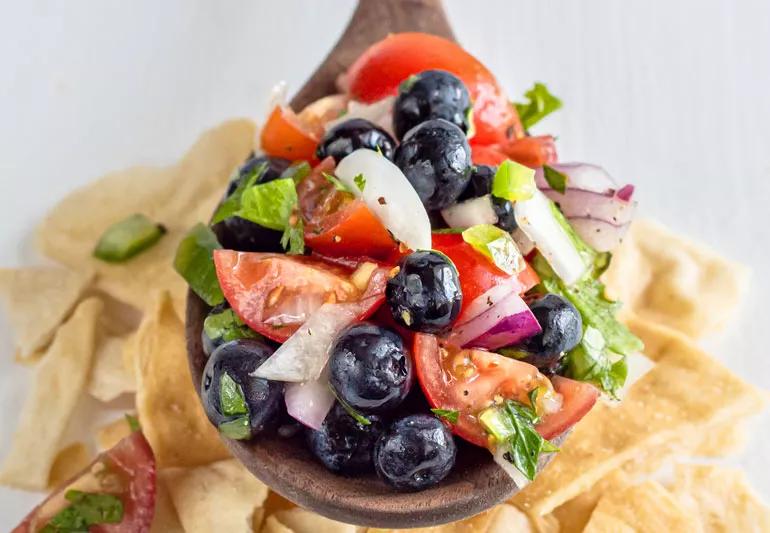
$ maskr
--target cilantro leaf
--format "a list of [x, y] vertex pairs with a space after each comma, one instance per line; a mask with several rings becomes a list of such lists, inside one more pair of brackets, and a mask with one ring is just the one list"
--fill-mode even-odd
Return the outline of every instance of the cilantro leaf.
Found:
[[565, 174], [548, 165], [544, 165], [543, 168], [544, 176], [547, 182], [552, 189], [563, 194], [565, 193], [569, 177]]
[[524, 103], [513, 103], [518, 113], [523, 126], [528, 130], [538, 122], [553, 112], [561, 108], [562, 104], [561, 100], [550, 93], [545, 84], [538, 82], [524, 94], [528, 102]]
[[357, 411], [338, 395], [337, 391], [334, 388], [330, 382], [329, 388], [336, 399], [349, 415], [360, 424], [364, 426], [368, 426], [371, 425], [371, 421], [359, 413]]
[[536, 184], [534, 179], [535, 171], [530, 168], [510, 160], [506, 160], [500, 164], [493, 178], [491, 192], [493, 196], [511, 201], [527, 200], [533, 197], [536, 190]]
[[234, 381], [228, 372], [224, 372], [220, 378], [220, 407], [222, 414], [228, 416], [248, 414], [248, 410], [243, 391], [240, 385]]
[[297, 186], [311, 171], [311, 167], [307, 161], [298, 161], [300, 162], [293, 163], [282, 172], [280, 178], [291, 178]]
[[90, 493], [74, 490], [68, 490], [65, 494], [65, 498], [71, 504], [61, 510], [49, 520], [47, 524], [41, 529], [41, 533], [64, 533], [87, 532], [91, 526], [103, 524], [118, 524], [123, 520], [124, 510], [122, 501], [116, 496], [110, 494]]
[[342, 192], [351, 193], [351, 191], [346, 184], [345, 184], [335, 176], [329, 173], [323, 172], [322, 176], [334, 186], [336, 190]]
[[132, 432], [140, 431], [141, 427], [138, 418], [135, 416], [128, 413], [124, 415], [127, 423], [129, 427]]
[[366, 179], [363, 175], [363, 174], [358, 173], [353, 179], [354, 182], [359, 191], [363, 192], [366, 184]]
[[606, 349], [606, 343], [604, 337], [600, 331], [590, 326], [585, 329], [581, 342], [568, 355], [566, 359], [568, 377], [582, 381], [594, 383], [612, 397], [617, 398], [617, 393], [624, 385], [627, 375], [626, 357], [614, 353]]
[[445, 420], [452, 424], [456, 424], [458, 422], [459, 414], [458, 410], [453, 410], [434, 408], [436, 409], [431, 409], [431, 412], [436, 415], [436, 416]]
[[205, 319], [203, 325], [203, 330], [210, 339], [221, 339], [225, 342], [243, 338], [261, 338], [261, 336], [244, 324], [231, 308], [227, 308], [218, 313], [210, 313]]
[[213, 258], [213, 250], [222, 249], [214, 233], [208, 226], [199, 223], [192, 228], [180, 243], [177, 249], [174, 261], [174, 268], [187, 282], [193, 291], [210, 306], [214, 306], [225, 301], [217, 278]]
[[240, 209], [242, 196], [245, 190], [255, 185], [266, 171], [268, 166], [266, 162], [254, 167], [250, 173], [241, 177], [235, 190], [220, 204], [211, 221], [212, 225], [231, 217]]
[[236, 440], [242, 440], [250, 438], [251, 435], [249, 417], [246, 415], [242, 415], [230, 420], [219, 424], [218, 429], [222, 435], [228, 438]]
[[282, 178], [247, 188], [243, 193], [241, 200], [241, 206], [233, 215], [253, 222], [267, 228], [278, 230], [284, 230], [289, 223], [290, 218], [298, 200], [294, 181], [289, 178]]
[[522, 270], [524, 264], [524, 260], [511, 235], [507, 232], [495, 226], [488, 224], [480, 224], [469, 228], [462, 232], [463, 240], [489, 259], [501, 270], [509, 274], [514, 274]]
[[163, 225], [155, 223], [143, 214], [135, 214], [110, 226], [102, 235], [93, 251], [93, 256], [107, 262], [123, 262], [137, 255], [157, 243], [167, 231]]
[[304, 224], [301, 218], [297, 217], [296, 222], [287, 226], [281, 239], [281, 245], [286, 250], [288, 255], [300, 255], [304, 253], [305, 246], [304, 241]]

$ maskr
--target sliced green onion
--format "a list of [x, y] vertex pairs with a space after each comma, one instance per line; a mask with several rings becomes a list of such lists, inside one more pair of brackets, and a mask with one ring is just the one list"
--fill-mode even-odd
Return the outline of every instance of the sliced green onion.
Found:
[[513, 202], [531, 199], [537, 189], [534, 177], [536, 172], [530, 168], [510, 160], [507, 160], [500, 164], [493, 178], [492, 187], [492, 195]]
[[136, 214], [110, 226], [102, 235], [93, 252], [94, 257], [109, 262], [123, 262], [135, 256], [155, 244], [167, 231], [163, 225], [154, 222], [142, 214]]

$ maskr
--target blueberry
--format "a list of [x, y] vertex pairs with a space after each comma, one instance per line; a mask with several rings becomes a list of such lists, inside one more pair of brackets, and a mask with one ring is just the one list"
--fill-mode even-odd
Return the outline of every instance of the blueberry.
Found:
[[240, 339], [223, 344], [215, 349], [208, 360], [202, 376], [201, 394], [205, 411], [209, 419], [225, 436], [238, 439], [251, 439], [279, 419], [283, 404], [283, 383], [256, 378], [249, 375], [273, 353], [273, 349], [262, 341], [255, 339]]
[[396, 150], [394, 162], [400, 168], [417, 192], [426, 209], [431, 210], [443, 209], [454, 203], [467, 186], [471, 172], [471, 152], [466, 137], [459, 127], [443, 119], [434, 119], [422, 123], [407, 132], [402, 143]]
[[422, 490], [438, 483], [446, 477], [454, 466], [456, 455], [456, 447], [452, 436], [444, 424], [435, 417], [423, 414], [417, 414], [402, 418], [393, 423], [389, 429], [380, 436], [375, 445], [374, 456], [375, 468], [380, 478], [388, 484], [400, 490]]
[[470, 97], [467, 89], [461, 80], [451, 73], [440, 70], [428, 70], [412, 76], [403, 82], [399, 89], [399, 94], [394, 104], [393, 115], [394, 130], [397, 138], [402, 139], [408, 130], [421, 123], [433, 119], [444, 119], [459, 127], [466, 134], [469, 128], [469, 113], [471, 106]]
[[370, 121], [360, 118], [354, 118], [341, 123], [327, 131], [317, 147], [316, 156], [321, 160], [329, 156], [333, 157], [337, 164], [345, 157], [357, 149], [364, 148], [380, 151], [387, 159], [392, 159], [395, 148], [395, 142], [390, 134]]
[[351, 326], [341, 333], [331, 348], [329, 365], [330, 373], [330, 382], [339, 396], [354, 409], [363, 413], [384, 413], [390, 411], [402, 403], [410, 391], [413, 381], [412, 361], [400, 336], [391, 330], [369, 323], [363, 322]]
[[[472, 170], [471, 176], [468, 185], [463, 193], [459, 196], [459, 201], [480, 197], [489, 194], [491, 194], [493, 179], [497, 169], [486, 165], [476, 165]], [[518, 226], [514, 216], [513, 204], [508, 200], [492, 196], [492, 207], [498, 219], [496, 226], [506, 231], [511, 232], [515, 230]]]
[[205, 318], [201, 334], [202, 345], [204, 353], [208, 356], [218, 347], [227, 342], [240, 338], [259, 338], [260, 336], [243, 323], [230, 307], [228, 303], [225, 302], [218, 305], [211, 310]]
[[519, 347], [526, 356], [524, 360], [536, 366], [543, 372], [552, 373], [558, 370], [566, 353], [573, 349], [581, 340], [583, 329], [582, 319], [580, 314], [573, 304], [560, 296], [553, 294], [548, 294], [530, 304], [531, 309], [542, 328], [542, 332], [524, 341]]
[[370, 424], [365, 426], [353, 419], [341, 405], [337, 403], [326, 417], [319, 431], [307, 428], [306, 433], [307, 442], [311, 451], [325, 467], [334, 472], [342, 474], [354, 474], [373, 470], [373, 451], [376, 440], [383, 430], [383, 425], [379, 417], [370, 414], [366, 417]]
[[[280, 243], [283, 232], [267, 228], [239, 217], [230, 217], [215, 225], [213, 229], [223, 247], [227, 249], [242, 251], [265, 252], [283, 252], [283, 248]], [[261, 156], [249, 158], [242, 166], [235, 177], [228, 186], [226, 196], [232, 194], [240, 183], [262, 164], [268, 165], [256, 183], [265, 183], [277, 179], [289, 167], [290, 161], [280, 158]]]
[[387, 281], [386, 298], [395, 322], [411, 330], [427, 333], [441, 333], [447, 330], [459, 313], [462, 302], [462, 295], [457, 271], [453, 263], [445, 255], [432, 251], [420, 251], [410, 254], [401, 260], [397, 274]]

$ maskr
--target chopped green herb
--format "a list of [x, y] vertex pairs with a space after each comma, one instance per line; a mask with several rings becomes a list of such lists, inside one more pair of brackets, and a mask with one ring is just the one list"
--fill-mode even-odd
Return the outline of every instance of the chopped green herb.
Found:
[[135, 256], [155, 244], [167, 231], [163, 225], [155, 223], [143, 214], [135, 214], [110, 226], [102, 235], [93, 252], [93, 256], [106, 262], [123, 262]]
[[543, 166], [544, 177], [551, 188], [563, 194], [566, 190], [567, 184], [569, 180], [568, 176], [552, 167], [547, 165]]
[[481, 224], [469, 228], [462, 232], [463, 240], [493, 262], [501, 270], [509, 274], [514, 274], [520, 271], [524, 265], [524, 260], [513, 239], [509, 233], [495, 226], [488, 224]]
[[505, 199], [512, 202], [531, 199], [537, 189], [534, 178], [535, 174], [535, 170], [510, 160], [506, 160], [500, 164], [493, 178], [491, 192], [493, 196]]
[[225, 372], [220, 376], [220, 406], [222, 414], [229, 416], [248, 414], [248, 410], [243, 391], [240, 385], [233, 380], [229, 373]]
[[[505, 447], [506, 451], [505, 457], [529, 480], [533, 480], [536, 474], [538, 460], [541, 454], [559, 450], [553, 444], [542, 438], [535, 428], [539, 420], [534, 408], [528, 405], [511, 400], [506, 400], [502, 405], [488, 408], [479, 415], [479, 420], [488, 432], [495, 438], [497, 445]], [[530, 395], [530, 401], [534, 400], [534, 396]]]
[[124, 509], [122, 501], [116, 496], [110, 494], [90, 493], [74, 490], [68, 490], [65, 494], [65, 498], [70, 504], [54, 515], [40, 531], [42, 533], [84, 533], [90, 530], [91, 526], [106, 524], [118, 524], [123, 521]]
[[291, 178], [283, 178], [252, 186], [248, 188], [243, 192], [240, 209], [235, 212], [235, 216], [251, 221], [264, 227], [276, 230], [284, 230], [289, 223], [289, 219], [298, 201], [295, 184]]
[[209, 314], [204, 321], [203, 325], [203, 329], [206, 335], [211, 339], [221, 339], [225, 342], [243, 338], [260, 338], [261, 336], [244, 324], [231, 308], [227, 308], [218, 313]]
[[140, 431], [141, 427], [139, 421], [137, 417], [130, 414], [125, 414], [125, 419], [129, 427], [132, 432]]
[[241, 204], [242, 196], [245, 190], [255, 185], [267, 170], [267, 163], [263, 163], [254, 168], [249, 174], [240, 178], [237, 188], [220, 204], [212, 219], [211, 224], [213, 225], [235, 215], [237, 211], [241, 208]]
[[352, 192], [346, 184], [345, 184], [335, 176], [329, 173], [323, 172], [322, 175], [329, 182], [334, 185], [335, 189], [341, 192], [350, 193]]
[[434, 234], [460, 234], [464, 232], [464, 231], [469, 228], [444, 228], [440, 229], [433, 229], [432, 232]]
[[287, 226], [281, 239], [281, 245], [286, 250], [288, 255], [299, 255], [303, 254], [305, 250], [304, 237], [304, 224], [301, 218], [297, 217], [296, 223]]
[[399, 92], [408, 92], [419, 79], [419, 74], [413, 74], [404, 80], [399, 84]]
[[192, 228], [178, 246], [174, 262], [174, 268], [187, 282], [193, 291], [210, 306], [215, 306], [225, 300], [218, 282], [213, 261], [213, 251], [222, 248], [213, 232], [208, 226], [199, 223]]
[[436, 416], [445, 420], [452, 424], [457, 424], [459, 416], [459, 412], [456, 410], [439, 409], [437, 408], [435, 409], [431, 409], [431, 412], [436, 415]]
[[249, 418], [246, 414], [233, 419], [219, 424], [218, 428], [220, 433], [225, 437], [236, 440], [244, 440], [250, 438], [251, 435]]
[[[357, 174], [353, 179], [354, 182], [359, 191], [363, 192], [366, 184], [366, 180], [363, 174]], [[379, 151], [379, 145], [377, 148], [378, 148]]]
[[626, 358], [622, 355], [616, 354], [607, 349], [604, 337], [600, 331], [589, 325], [585, 330], [580, 344], [568, 354], [566, 360], [568, 377], [582, 381], [590, 382], [598, 386], [612, 397], [617, 398], [617, 394], [624, 384], [627, 376], [627, 369]]
[[525, 103], [513, 103], [518, 113], [523, 126], [528, 130], [538, 122], [548, 115], [562, 107], [562, 101], [549, 92], [545, 84], [538, 82], [524, 94], [529, 101]]
[[292, 179], [297, 186], [303, 179], [309, 175], [311, 168], [308, 162], [304, 161], [300, 161], [290, 165], [287, 169], [283, 171], [280, 177], [281, 179], [288, 178]]
[[359, 413], [351, 406], [344, 400], [339, 396], [337, 392], [331, 384], [329, 384], [329, 388], [336, 399], [349, 415], [360, 424], [364, 426], [368, 426], [371, 425], [371, 421]]
[[474, 109], [472, 105], [467, 108], [465, 112], [466, 120], [468, 124], [468, 130], [466, 136], [468, 140], [472, 139], [476, 133], [476, 128], [474, 120]]

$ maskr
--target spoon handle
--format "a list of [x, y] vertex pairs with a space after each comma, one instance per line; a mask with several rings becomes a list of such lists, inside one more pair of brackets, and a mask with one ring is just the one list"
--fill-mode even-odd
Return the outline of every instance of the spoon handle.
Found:
[[345, 30], [329, 54], [291, 101], [292, 108], [298, 111], [313, 101], [324, 96], [338, 92], [335, 84], [337, 79], [367, 47], [383, 38], [390, 33], [413, 31], [430, 33], [454, 40], [454, 35], [446, 16], [440, 0], [359, 0], [356, 8]]

